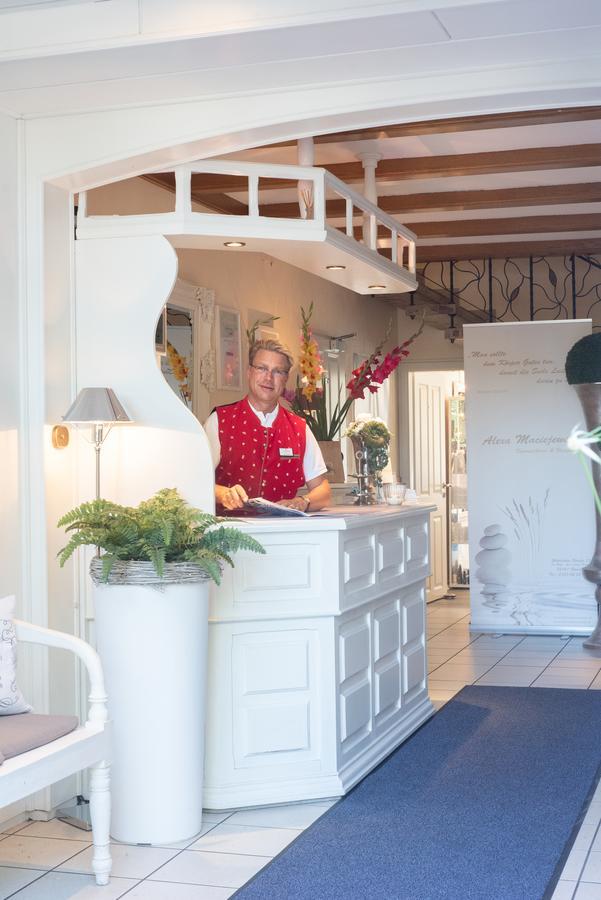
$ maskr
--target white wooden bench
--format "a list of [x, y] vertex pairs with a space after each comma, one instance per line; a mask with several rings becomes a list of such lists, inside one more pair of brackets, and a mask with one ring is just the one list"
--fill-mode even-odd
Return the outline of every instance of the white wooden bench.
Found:
[[[101, 664], [98, 655], [90, 645], [75, 636], [15, 620], [17, 640], [69, 650], [76, 654], [86, 667], [90, 681], [89, 710], [87, 721], [62, 737], [7, 759], [0, 766], [0, 809], [81, 770], [90, 767], [90, 808], [93, 842], [93, 870], [98, 884], [108, 884], [111, 867], [109, 840], [110, 816], [110, 725], [107, 712], [107, 701]], [[25, 713], [18, 716], [0, 717], [0, 733], [3, 719], [24, 719], [32, 713]]]

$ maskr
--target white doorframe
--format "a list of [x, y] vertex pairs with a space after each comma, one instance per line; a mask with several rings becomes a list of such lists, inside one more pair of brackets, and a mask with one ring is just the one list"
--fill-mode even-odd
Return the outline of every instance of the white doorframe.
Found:
[[[399, 469], [402, 480], [416, 488], [415, 439], [414, 441], [416, 424], [414, 375], [427, 372], [457, 372], [463, 370], [463, 360], [456, 359], [431, 361], [411, 362], [400, 367], [399, 376], [400, 380], [399, 387], [400, 408], [399, 415]], [[428, 580], [428, 595], [431, 589], [433, 594], [426, 599], [437, 599], [448, 590], [448, 564], [445, 572], [445, 562], [449, 548], [447, 531], [448, 517], [441, 521], [440, 514], [446, 515], [440, 505], [443, 501], [437, 492], [435, 497], [431, 497], [432, 501], [437, 503], [439, 510], [432, 523], [438, 522], [440, 527], [436, 533], [432, 530], [430, 539], [433, 564], [432, 576]], [[442, 437], [443, 446], [438, 449], [446, 461], [446, 438]], [[443, 426], [444, 436], [447, 428]]]
[[412, 440], [414, 423], [413, 408], [413, 397], [410, 388], [410, 375], [415, 372], [432, 371], [455, 371], [464, 370], [463, 361], [456, 358], [446, 358], [448, 359], [425, 361], [409, 361], [399, 366], [399, 411], [398, 470], [402, 481], [409, 484], [413, 471], [413, 463]]

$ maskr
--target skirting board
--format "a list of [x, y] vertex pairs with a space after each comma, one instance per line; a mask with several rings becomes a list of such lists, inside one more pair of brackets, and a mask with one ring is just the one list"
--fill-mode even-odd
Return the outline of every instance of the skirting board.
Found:
[[385, 734], [373, 745], [369, 747], [349, 764], [341, 769], [339, 775], [345, 794], [369, 772], [379, 764], [399, 746], [433, 714], [435, 710], [427, 694], [420, 703], [412, 711]]
[[532, 626], [528, 627], [520, 626], [504, 626], [500, 629], [492, 626], [479, 626], [471, 622], [469, 628], [470, 633], [503, 635], [512, 634], [526, 636], [546, 635], [553, 636], [587, 637], [593, 629], [592, 627], [588, 629], [575, 628], [568, 630], [559, 628], [552, 626]]

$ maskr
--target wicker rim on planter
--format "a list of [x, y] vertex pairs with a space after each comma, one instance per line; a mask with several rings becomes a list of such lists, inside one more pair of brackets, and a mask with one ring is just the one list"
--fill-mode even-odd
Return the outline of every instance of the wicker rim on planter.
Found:
[[164, 586], [170, 584], [195, 583], [209, 581], [210, 577], [202, 567], [196, 564], [188, 562], [165, 563], [163, 578], [158, 575], [152, 563], [147, 561], [116, 561], [113, 565], [107, 581], [103, 579], [102, 558], [95, 557], [90, 563], [90, 572], [92, 579], [95, 584]]

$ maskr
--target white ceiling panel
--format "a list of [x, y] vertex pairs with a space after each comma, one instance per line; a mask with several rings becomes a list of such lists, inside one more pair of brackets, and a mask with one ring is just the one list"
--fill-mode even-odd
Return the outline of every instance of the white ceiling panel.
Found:
[[[223, 70], [293, 59], [311, 59], [328, 55], [370, 52], [449, 40], [446, 33], [434, 17], [424, 13], [402, 16], [383, 16], [367, 21], [356, 21], [297, 27], [289, 31], [270, 31], [168, 41], [160, 44], [97, 50], [65, 56], [51, 56], [33, 61], [28, 59], [0, 62], [0, 84], [3, 90], [15, 90], [99, 80], [137, 77], [193, 71]], [[0, 58], [3, 38], [0, 37]], [[126, 0], [134, 6], [136, 0]]]
[[[599, 225], [601, 229], [601, 203], [584, 203], [582, 204], [571, 204], [505, 208], [455, 211], [410, 213], [406, 216], [407, 222], [407, 227], [411, 228], [411, 223], [417, 224], [424, 222], [455, 221], [489, 219], [520, 219], [524, 217], [539, 216], [558, 216], [595, 214], [599, 216]], [[392, 216], [405, 224], [403, 215], [398, 214]]]
[[49, 45], [65, 49], [80, 48], [82, 44], [87, 48], [108, 40], [131, 38], [139, 34], [139, 10], [137, 0], [120, 0], [120, 2], [98, 2], [78, 3], [67, 7], [60, 5], [30, 7], [25, 10], [5, 10], [0, 17], [0, 56], [30, 55], [36, 52], [45, 52]]
[[[408, 14], [456, 4], [456, 0], [400, 0], [385, 2], [374, 0], [362, 3], [344, 0], [262, 0], [184, 0], [142, 0], [144, 34], [175, 32], [183, 34], [222, 33], [226, 31], [253, 30], [263, 27], [277, 27], [303, 24], [309, 21], [321, 22], [368, 18], [394, 13]], [[462, 0], [463, 3], [491, 3], [499, 0]]]
[[96, 2], [102, 2], [102, 0], [0, 0], [0, 12], [3, 13], [7, 10], [18, 11], [22, 11], [27, 8], [68, 6], [72, 5]]
[[[104, 64], [105, 55], [115, 51], [101, 51], [98, 58], [92, 57], [86, 81], [74, 76], [73, 83], [55, 86], [42, 85], [26, 90], [0, 90], [0, 108], [19, 111], [22, 115], [45, 115], [49, 112], [61, 113], [144, 103], [170, 102], [176, 97], [181, 99], [223, 95], [231, 92], [280, 90], [284, 87], [336, 84], [361, 85], [368, 73], [370, 80], [404, 79], [398, 102], [414, 101], [423, 94], [424, 87], [414, 79], [435, 77], [440, 93], [454, 75], [485, 71], [473, 89], [490, 82], [495, 65], [502, 67], [504, 81], [512, 64], [534, 69], [536, 63], [547, 62], [558, 73], [567, 54], [574, 53], [573, 47], [567, 47], [564, 35], [558, 32], [548, 32], [537, 36], [521, 36], [490, 41], [475, 41], [467, 48], [462, 43], [451, 42], [385, 50], [361, 52], [275, 62], [267, 61], [240, 67], [231, 65], [203, 71], [203, 54], [198, 53], [195, 70], [180, 69], [172, 74], [125, 79], [113, 75], [113, 66]], [[601, 77], [601, 60], [597, 51], [601, 41], [601, 28], [580, 31], [578, 52], [583, 58], [576, 63], [587, 70], [587, 74], [578, 71], [579, 78]], [[7, 64], [0, 74], [0, 85], [6, 84], [13, 64]], [[576, 64], [569, 61], [570, 76], [574, 79]], [[520, 75], [520, 91], [524, 89], [524, 75]], [[545, 86], [554, 83], [548, 73]], [[588, 74], [591, 67], [597, 75]], [[508, 83], [515, 84], [515, 75]]]
[[380, 196], [388, 195], [470, 190], [485, 190], [502, 188], [540, 186], [559, 184], [572, 184], [596, 182], [601, 180], [601, 166], [585, 168], [514, 172], [481, 175], [427, 179], [405, 180], [392, 185], [378, 182], [378, 192]]
[[601, 3], [597, 0], [516, 0], [505, 1], [478, 8], [470, 7], [460, 7], [453, 9], [437, 10], [437, 16], [454, 40], [462, 40], [474, 38], [537, 32], [559, 29], [569, 29], [601, 25]]

